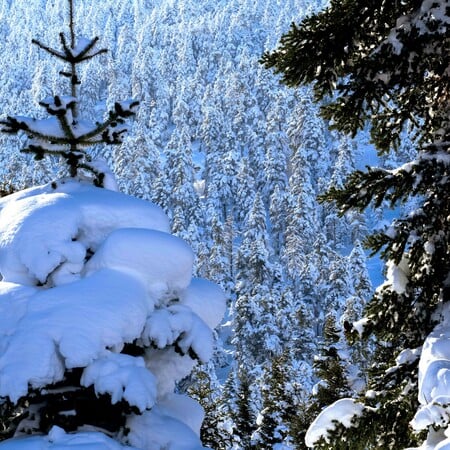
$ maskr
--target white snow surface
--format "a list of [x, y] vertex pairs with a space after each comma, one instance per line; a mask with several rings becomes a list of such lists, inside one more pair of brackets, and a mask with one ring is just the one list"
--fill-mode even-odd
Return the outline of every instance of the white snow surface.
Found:
[[365, 407], [364, 405], [350, 398], [344, 398], [337, 401], [323, 410], [312, 423], [308, 429], [305, 438], [305, 442], [308, 447], [313, 447], [322, 437], [327, 441], [328, 432], [334, 430], [336, 427], [336, 423], [340, 423], [345, 427], [350, 427], [353, 419], [361, 415]]
[[[194, 312], [211, 328], [215, 328], [225, 314], [226, 305], [226, 301], [224, 293], [216, 284], [204, 279], [194, 278], [188, 287], [183, 293], [180, 298], [180, 302], [184, 305], [188, 306]], [[205, 297], [208, 300], [205, 302]]]
[[[62, 380], [65, 368], [85, 367], [106, 354], [107, 348], [119, 346], [125, 342], [130, 342], [139, 337], [144, 327], [146, 315], [150, 313], [143, 287], [127, 275], [119, 272], [105, 270], [72, 283], [45, 290], [38, 291], [19, 303], [22, 314], [16, 317], [16, 323], [4, 323], [12, 316], [6, 312], [17, 307], [9, 298], [0, 298], [0, 329], [2, 333], [1, 339], [0, 374], [0, 396], [8, 397], [15, 402], [28, 392], [28, 384], [36, 388]], [[5, 328], [11, 332], [3, 334]]]
[[111, 233], [105, 240], [102, 245], [86, 265], [86, 274], [90, 275], [104, 268], [120, 271], [131, 275], [140, 281], [145, 286], [148, 293], [157, 302], [161, 302], [176, 298], [187, 288], [190, 283], [194, 258], [193, 254], [189, 246], [181, 239], [167, 233], [148, 229], [122, 228]]
[[152, 407], [156, 401], [156, 380], [153, 374], [146, 369], [144, 359], [110, 352], [103, 357], [98, 359], [88, 366], [84, 370], [81, 380], [81, 384], [86, 387], [94, 385], [96, 394], [103, 394], [107, 393], [111, 395], [111, 402], [113, 405], [124, 398], [130, 405], [138, 407], [141, 412]]
[[[447, 303], [442, 309], [440, 322], [429, 335], [424, 343], [419, 364], [419, 398], [420, 406], [411, 424], [416, 431], [429, 429], [429, 437], [422, 447], [427, 450], [450, 449], [450, 349], [450, 307]], [[433, 432], [433, 427], [442, 429], [438, 433]]]
[[[65, 371], [72, 368], [83, 368], [81, 385], [94, 387], [96, 394], [110, 394], [112, 404], [124, 400], [143, 413], [129, 418], [129, 440], [136, 448], [186, 450], [202, 449], [199, 434], [203, 410], [194, 400], [173, 394], [175, 383], [190, 373], [195, 363], [189, 354], [206, 361], [211, 357], [213, 349], [212, 329], [219, 323], [225, 308], [224, 295], [217, 286], [205, 280], [192, 279], [193, 252], [185, 242], [169, 233], [169, 221], [160, 208], [145, 201], [75, 180], [61, 180], [55, 183], [26, 190], [0, 199], [0, 370], [0, 396], [15, 402], [27, 394], [29, 387], [43, 388], [63, 379]], [[79, 446], [85, 449], [129, 449], [99, 433], [67, 433], [55, 426], [48, 436], [9, 439], [0, 444], [3, 449], [60, 449]], [[143, 357], [120, 354], [124, 344], [133, 342], [157, 346], [148, 349]]]
[[[141, 415], [131, 416], [126, 425], [132, 430], [128, 437], [130, 444], [140, 449], [151, 450], [203, 450], [199, 437], [199, 429], [193, 429], [194, 424], [200, 424], [203, 419], [203, 411], [196, 402], [184, 396], [173, 396]], [[180, 420], [181, 417], [190, 417], [188, 423], [184, 420]]]
[[83, 267], [83, 261], [88, 250], [96, 251], [98, 247], [113, 230], [127, 227], [151, 229], [166, 232], [170, 230], [168, 219], [160, 208], [145, 201], [116, 192], [95, 187], [89, 184], [62, 180], [54, 190], [51, 184], [26, 190], [0, 199], [0, 272], [4, 280], [29, 285], [50, 282], [56, 285], [77, 279]]
[[22, 438], [10, 439], [0, 443], [0, 450], [62, 450], [68, 448], [75, 450], [137, 450], [132, 447], [123, 445], [101, 433], [96, 432], [67, 433], [61, 428], [54, 425], [47, 436], [37, 436]]
[[408, 262], [406, 259], [402, 259], [398, 265], [395, 264], [391, 261], [387, 261], [386, 266], [386, 282], [377, 289], [380, 290], [385, 287], [389, 288], [398, 294], [403, 294], [406, 292], [409, 274]]

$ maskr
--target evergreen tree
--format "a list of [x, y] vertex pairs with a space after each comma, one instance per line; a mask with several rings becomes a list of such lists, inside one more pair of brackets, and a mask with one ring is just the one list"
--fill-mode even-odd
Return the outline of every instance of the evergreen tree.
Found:
[[270, 366], [265, 372], [266, 378], [263, 389], [263, 406], [258, 423], [258, 428], [254, 436], [255, 448], [260, 449], [272, 448], [277, 443], [281, 443], [286, 437], [288, 433], [288, 420], [292, 415], [296, 413], [295, 406], [292, 402], [287, 391], [287, 376], [289, 368], [288, 364], [287, 355], [286, 353], [272, 359]]
[[194, 223], [199, 224], [199, 212], [198, 197], [194, 188], [194, 177], [192, 159], [192, 152], [190, 135], [186, 125], [180, 129], [176, 127], [167, 145], [165, 170], [167, 174], [167, 183], [165, 187], [168, 200], [168, 214], [172, 217], [173, 225], [172, 223], [173, 232], [181, 237], [186, 237], [189, 224]]
[[[315, 376], [318, 381], [314, 387], [313, 392], [303, 413], [299, 419], [293, 421], [293, 425], [296, 438], [296, 448], [304, 449], [305, 435], [308, 427], [317, 415], [329, 405], [336, 401], [349, 395], [352, 393], [348, 378], [348, 354], [342, 342], [341, 330], [338, 328], [334, 314], [329, 314], [325, 320], [323, 335], [319, 353], [314, 359], [314, 370]], [[313, 447], [318, 449], [329, 450], [333, 449], [346, 450], [352, 448], [347, 441], [330, 443], [326, 440], [322, 439]]]
[[[0, 231], [1, 250], [0, 397], [0, 439], [2, 448], [67, 448], [74, 445], [89, 448], [167, 448], [173, 445], [193, 449], [203, 448], [198, 437], [202, 415], [200, 406], [183, 395], [174, 393], [175, 383], [190, 372], [196, 360], [207, 361], [213, 352], [213, 328], [221, 318], [215, 307], [225, 306], [221, 289], [203, 280], [191, 280], [193, 253], [186, 243], [170, 234], [168, 219], [157, 206], [118, 192], [112, 174], [85, 150], [87, 146], [102, 143], [120, 144], [125, 130], [125, 118], [133, 115], [137, 101], [117, 102], [105, 121], [95, 123], [78, 119], [78, 65], [104, 52], [93, 50], [98, 38], [75, 40], [73, 0], [69, 0], [70, 38], [60, 33], [62, 51], [57, 51], [35, 40], [36, 45], [71, 66], [60, 74], [70, 80], [71, 95], [48, 98], [41, 103], [52, 117], [39, 120], [10, 115], [2, 123], [6, 133], [25, 132], [30, 139], [25, 151], [40, 159], [47, 154], [63, 156], [71, 176], [3, 198], [1, 203], [2, 223]], [[204, 312], [203, 295], [211, 301], [209, 312]], [[179, 416], [182, 410], [190, 417]]]
[[228, 448], [230, 437], [223, 428], [222, 422], [224, 418], [220, 409], [222, 393], [223, 389], [219, 382], [215, 373], [215, 366], [210, 362], [206, 365], [197, 367], [193, 372], [188, 390], [189, 395], [198, 400], [204, 409], [205, 414], [205, 418], [203, 422], [200, 435], [203, 445], [207, 446], [215, 450], [225, 450]]
[[281, 252], [285, 245], [286, 227], [287, 193], [277, 185], [276, 186], [269, 200], [269, 214], [271, 227], [270, 229], [272, 238], [271, 240], [274, 253], [278, 258], [281, 256]]
[[342, 348], [340, 343], [341, 339], [340, 331], [336, 325], [336, 318], [332, 315], [328, 315], [325, 320], [321, 353], [316, 359], [314, 363], [315, 371], [316, 375], [319, 380], [314, 394], [315, 402], [314, 408], [319, 411], [335, 401], [348, 395], [350, 390], [347, 381], [344, 365], [344, 359], [340, 352]]
[[236, 449], [249, 450], [253, 448], [251, 439], [256, 427], [256, 415], [251, 383], [254, 377], [250, 378], [248, 369], [244, 367], [239, 367], [235, 365], [230, 371], [224, 386], [223, 397], [223, 416], [222, 427], [229, 436], [229, 438], [225, 440], [227, 449]]
[[323, 117], [332, 120], [334, 128], [354, 135], [368, 123], [373, 141], [381, 153], [399, 146], [404, 126], [411, 124], [419, 151], [414, 160], [394, 170], [374, 168], [353, 173], [342, 189], [332, 188], [325, 198], [336, 202], [342, 214], [349, 209], [364, 210], [369, 204], [378, 207], [386, 200], [392, 208], [415, 196], [419, 203], [414, 213], [395, 220], [389, 229], [371, 236], [367, 242], [375, 252], [382, 250], [382, 255], [388, 264], [388, 280], [376, 292], [365, 311], [367, 325], [363, 331], [364, 337], [372, 333], [377, 337], [377, 364], [370, 373], [368, 388], [375, 394], [361, 400], [376, 409], [365, 408], [362, 415], [348, 432], [341, 428], [335, 431], [335, 443], [344, 438], [354, 448], [395, 448], [412, 446], [416, 441], [408, 425], [417, 407], [417, 373], [418, 359], [397, 365], [395, 358], [402, 350], [419, 348], [436, 323], [435, 309], [449, 300], [448, 280], [450, 269], [448, 256], [450, 245], [448, 219], [450, 211], [448, 166], [450, 134], [450, 80], [448, 69], [450, 34], [449, 6], [447, 1], [406, 1], [400, 2], [335, 0], [323, 11], [303, 20], [300, 26], [294, 25], [282, 39], [280, 49], [264, 55], [265, 65], [283, 73], [283, 81], [294, 86], [314, 81], [315, 99], [332, 98], [322, 110]]
[[208, 249], [208, 253], [204, 257], [205, 276], [220, 285], [226, 292], [230, 292], [232, 287], [232, 237], [228, 231], [227, 233], [227, 227], [218, 219], [217, 215], [213, 212], [208, 225], [210, 227], [212, 240]]

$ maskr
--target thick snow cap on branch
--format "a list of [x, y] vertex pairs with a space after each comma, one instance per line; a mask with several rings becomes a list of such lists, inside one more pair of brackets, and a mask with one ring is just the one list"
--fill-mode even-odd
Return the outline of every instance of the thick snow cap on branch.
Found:
[[169, 232], [169, 221], [160, 208], [148, 202], [116, 192], [73, 181], [57, 182], [55, 189], [50, 185], [29, 189], [0, 199], [0, 270], [3, 280], [28, 285], [34, 285], [51, 281], [56, 285], [76, 279], [84, 266], [83, 261], [88, 251], [96, 251], [99, 245], [113, 230], [128, 227], [150, 229]]
[[337, 401], [323, 410], [310, 426], [305, 437], [305, 442], [308, 447], [313, 447], [322, 437], [327, 442], [328, 434], [329, 432], [335, 430], [337, 424], [341, 424], [345, 427], [350, 427], [354, 419], [360, 416], [365, 408], [363, 404], [357, 402], [350, 398], [345, 398]]
[[[181, 239], [167, 233], [149, 229], [123, 228], [111, 233], [86, 266], [86, 275], [94, 273], [103, 268], [107, 268], [129, 273], [140, 279], [147, 289], [149, 294], [158, 302], [177, 298], [180, 294], [190, 284], [194, 256], [189, 246]], [[134, 250], [140, 248], [139, 252], [129, 251], [130, 247]]]

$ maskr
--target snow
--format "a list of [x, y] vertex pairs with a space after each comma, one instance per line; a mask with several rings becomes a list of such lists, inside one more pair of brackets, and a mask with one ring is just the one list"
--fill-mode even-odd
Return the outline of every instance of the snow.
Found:
[[323, 410], [315, 419], [308, 429], [305, 438], [305, 442], [308, 447], [313, 447], [322, 438], [327, 440], [328, 431], [333, 431], [336, 427], [337, 422], [345, 427], [350, 427], [354, 419], [362, 414], [365, 408], [363, 404], [357, 402], [349, 398], [345, 398], [337, 401]]
[[[446, 449], [450, 448], [450, 364], [450, 307], [446, 304], [441, 310], [441, 321], [429, 335], [423, 344], [421, 356], [419, 363], [419, 393], [418, 397], [420, 406], [411, 424], [415, 431], [429, 430], [429, 437], [423, 448], [429, 450]], [[442, 432], [438, 435], [431, 433], [433, 428], [440, 427]]]
[[148, 369], [154, 374], [157, 379], [157, 385], [158, 393], [161, 398], [173, 392], [176, 386], [176, 383], [190, 374], [195, 364], [195, 361], [187, 355], [181, 356], [171, 347], [167, 349], [147, 349], [145, 357]]
[[83, 267], [83, 261], [88, 250], [95, 251], [108, 234], [115, 229], [127, 227], [138, 227], [165, 231], [169, 230], [168, 220], [160, 208], [147, 202], [113, 191], [71, 181], [63, 181], [58, 183], [55, 190], [49, 185], [38, 188], [34, 188], [0, 199], [0, 271], [4, 281], [30, 285], [47, 282], [56, 285], [77, 279]]
[[72, 50], [71, 48], [70, 51], [73, 56], [73, 57], [77, 57], [82, 53], [91, 45], [93, 41], [92, 39], [81, 36], [77, 39], [77, 41], [75, 46]]
[[[158, 450], [162, 448], [169, 450], [199, 450], [204, 449], [199, 438], [201, 425], [204, 415], [203, 409], [196, 401], [186, 396], [172, 393], [163, 398], [153, 409], [139, 416], [131, 416], [127, 424], [133, 431], [130, 433], [129, 440], [131, 444], [139, 448], [144, 448], [147, 450]], [[181, 435], [184, 439], [178, 439]], [[144, 440], [141, 436], [145, 436]]]
[[448, 388], [448, 383], [450, 379], [450, 308], [447, 306], [442, 313], [443, 317], [442, 321], [430, 334], [425, 341], [422, 350], [422, 354], [419, 365], [419, 401], [423, 404], [434, 402], [438, 400], [443, 401], [445, 396], [447, 397], [447, 402], [450, 402], [450, 391]]
[[152, 407], [156, 401], [156, 381], [154, 376], [146, 369], [144, 359], [122, 354], [117, 354], [110, 352], [103, 357], [98, 359], [84, 369], [80, 384], [86, 387], [94, 385], [96, 394], [103, 394], [107, 393], [111, 395], [111, 403], [114, 404], [124, 399], [132, 406], [136, 406], [141, 412]]
[[99, 249], [86, 265], [86, 276], [101, 269], [106, 268], [128, 273], [141, 281], [145, 286], [147, 291], [155, 301], [162, 302], [178, 297], [183, 290], [187, 288], [190, 283], [194, 258], [192, 251], [185, 241], [170, 234], [154, 230], [131, 228], [122, 228], [109, 234]]
[[98, 432], [65, 433], [60, 427], [54, 426], [47, 436], [37, 436], [22, 438], [10, 439], [0, 443], [0, 450], [61, 450], [67, 448], [83, 450], [133, 450], [132, 447], [120, 445], [118, 442]]
[[406, 364], [410, 364], [417, 360], [420, 356], [421, 352], [420, 348], [416, 349], [406, 349], [400, 352], [401, 353], [397, 356], [396, 361], [397, 365]]
[[[177, 410], [172, 411], [166, 406], [155, 406], [151, 411], [147, 411], [143, 414], [138, 416], [131, 416], [127, 423], [131, 431], [128, 437], [130, 444], [140, 449], [151, 450], [202, 450], [204, 449], [197, 434], [186, 424], [177, 419]], [[192, 408], [183, 411], [183, 416], [189, 416], [196, 413], [197, 409]]]
[[41, 101], [39, 105], [46, 107], [48, 111], [49, 109], [55, 116], [57, 112], [65, 111], [77, 102], [76, 98], [72, 96], [57, 96], [53, 97], [48, 97]]
[[[0, 199], [0, 272], [3, 278], [0, 282], [0, 397], [7, 397], [14, 403], [28, 394], [29, 388], [41, 389], [63, 380], [66, 370], [82, 368], [81, 387], [93, 386], [96, 394], [109, 394], [112, 404], [125, 401], [143, 414], [128, 417], [129, 441], [138, 448], [153, 449], [194, 450], [203, 448], [198, 437], [203, 414], [202, 408], [194, 400], [173, 393], [177, 382], [190, 373], [197, 358], [205, 363], [213, 354], [212, 328], [218, 324], [225, 309], [225, 298], [219, 287], [205, 280], [192, 279], [193, 252], [183, 240], [168, 233], [168, 219], [159, 207], [115, 191], [95, 187], [81, 180], [61, 180], [54, 183], [29, 189]], [[55, 426], [48, 436], [6, 440], [0, 448], [61, 449], [67, 446], [79, 446], [85, 449], [129, 449], [99, 433], [68, 433]], [[139, 357], [120, 353], [126, 343], [136, 343], [142, 347], [153, 345]]]
[[210, 328], [194, 313], [188, 308], [182, 305], [172, 305], [165, 309], [157, 311], [148, 318], [142, 337], [146, 345], [152, 344], [160, 349], [164, 348], [175, 343], [177, 351], [183, 354], [189, 354], [191, 350], [201, 361], [206, 362], [211, 358], [213, 349], [212, 342], [208, 339], [210, 332]]
[[395, 292], [400, 295], [406, 292], [409, 275], [409, 270], [407, 260], [403, 259], [398, 265], [391, 261], [387, 261], [386, 266], [386, 282], [376, 290], [381, 290], [387, 287]]
[[[443, 34], [447, 32], [447, 28], [443, 24], [449, 24], [450, 20], [448, 14], [448, 9], [449, 2], [447, 1], [424, 0], [421, 5], [420, 9], [415, 14], [402, 16], [397, 20], [396, 27], [391, 30], [386, 41], [388, 43], [392, 46], [393, 52], [398, 55], [402, 52], [403, 46], [403, 36], [408, 34], [413, 27], [417, 29], [420, 35], [437, 32]], [[434, 25], [436, 20], [442, 24], [436, 30], [434, 26], [428, 27], [429, 22]]]
[[219, 325], [220, 321], [224, 316], [226, 307], [224, 292], [216, 284], [204, 279], [194, 278], [188, 287], [183, 293], [180, 299], [180, 303], [186, 305], [202, 319], [210, 328], [214, 328]]
[[[130, 342], [139, 337], [145, 324], [145, 318], [149, 311], [145, 291], [142, 286], [127, 275], [119, 272], [104, 270], [84, 279], [50, 289], [38, 291], [28, 298], [22, 315], [14, 325], [14, 333], [9, 337], [7, 346], [0, 358], [0, 396], [7, 396], [14, 402], [27, 393], [28, 385], [39, 387], [62, 380], [65, 368], [84, 367], [105, 354], [107, 348]], [[1, 298], [0, 307], [0, 329], [4, 329], [3, 322], [8, 317], [3, 310], [11, 307], [10, 301], [5, 304]]]
[[353, 327], [358, 333], [361, 337], [363, 335], [364, 329], [369, 323], [369, 319], [366, 317], [352, 323]]

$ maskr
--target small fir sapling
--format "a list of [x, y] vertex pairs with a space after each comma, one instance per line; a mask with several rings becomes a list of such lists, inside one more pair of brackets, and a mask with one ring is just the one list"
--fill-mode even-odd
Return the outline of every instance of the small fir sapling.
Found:
[[103, 169], [98, 161], [94, 161], [86, 151], [86, 147], [102, 143], [114, 145], [122, 144], [123, 135], [128, 131], [124, 120], [134, 115], [139, 102], [134, 100], [129, 100], [115, 103], [113, 110], [109, 111], [107, 119], [95, 123], [81, 119], [78, 114], [78, 86], [80, 82], [77, 71], [78, 65], [106, 52], [106, 49], [95, 50], [99, 37], [91, 39], [80, 38], [76, 41], [74, 20], [73, 1], [69, 0], [70, 32], [69, 42], [64, 33], [59, 34], [61, 49], [56, 50], [34, 39], [31, 42], [51, 55], [69, 65], [69, 70], [60, 72], [61, 76], [68, 78], [71, 90], [70, 95], [58, 95], [44, 99], [39, 104], [46, 109], [50, 117], [45, 119], [36, 119], [20, 116], [10, 116], [0, 122], [3, 126], [2, 131], [6, 133], [16, 134], [22, 131], [29, 137], [28, 146], [21, 151], [33, 154], [36, 160], [41, 160], [46, 155], [62, 156], [68, 166], [71, 177], [77, 177], [81, 171], [90, 173], [96, 186], [103, 187], [105, 174]]

